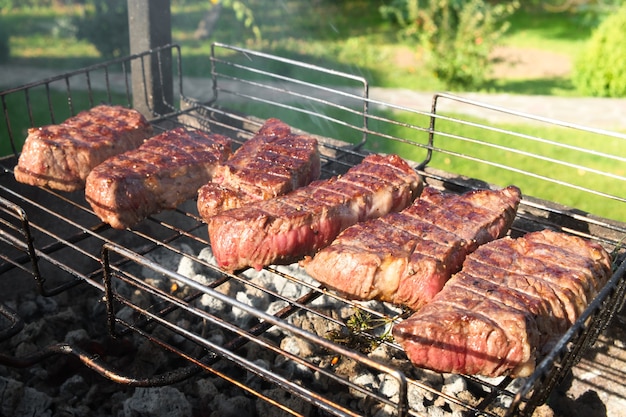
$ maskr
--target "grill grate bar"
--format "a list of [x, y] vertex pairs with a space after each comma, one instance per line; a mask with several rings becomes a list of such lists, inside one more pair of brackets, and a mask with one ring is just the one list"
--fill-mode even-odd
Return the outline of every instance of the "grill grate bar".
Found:
[[15, 335], [21, 331], [24, 326], [24, 322], [15, 311], [4, 304], [0, 302], [0, 315], [2, 327], [0, 327], [0, 341], [5, 340]]
[[[518, 380], [458, 376], [477, 393], [473, 402], [449, 394], [431, 380], [428, 372], [405, 366], [407, 357], [393, 340], [379, 344], [380, 357], [330, 337], [331, 331], [348, 332], [347, 317], [357, 311], [390, 324], [410, 314], [394, 305], [349, 300], [302, 275], [297, 266], [271, 266], [258, 273], [248, 269], [231, 275], [217, 268], [205, 251], [210, 249], [205, 225], [191, 200], [175, 210], [153, 215], [136, 227], [122, 231], [113, 230], [97, 218], [81, 194], [70, 195], [19, 185], [11, 178], [21, 141], [18, 117], [26, 117], [29, 126], [44, 125], [102, 100], [116, 104], [137, 102], [130, 94], [128, 67], [137, 60], [145, 72], [144, 60], [160, 49], [0, 93], [6, 128], [10, 155], [1, 159], [0, 198], [24, 212], [25, 224], [10, 209], [0, 211], [0, 240], [12, 250], [0, 266], [0, 275], [15, 268], [44, 279], [62, 272], [71, 279], [57, 287], [85, 281], [105, 296], [110, 334], [126, 338], [145, 337], [173, 356], [185, 359], [191, 365], [153, 378], [142, 378], [117, 373], [102, 362], [91, 363], [71, 346], [51, 348], [53, 352], [74, 354], [94, 370], [119, 382], [140, 387], [176, 382], [202, 371], [218, 375], [242, 389], [294, 415], [305, 414], [256, 389], [251, 383], [214, 365], [223, 360], [304, 400], [330, 415], [353, 416], [370, 413], [310, 387], [304, 387], [242, 355], [251, 346], [275, 358], [301, 366], [340, 387], [356, 399], [368, 396], [380, 407], [399, 415], [425, 414], [415, 397], [430, 395], [445, 404], [446, 409], [479, 416], [530, 415], [596, 339], [624, 299], [624, 259], [617, 267], [611, 282], [587, 310], [586, 321], [580, 321], [521, 387]], [[553, 187], [584, 193], [608, 203], [609, 214], [593, 215], [538, 195], [525, 197], [510, 234], [517, 235], [543, 228], [553, 228], [600, 242], [609, 249], [617, 248], [626, 231], [626, 224], [607, 218], [623, 211], [624, 198], [620, 191], [624, 176], [611, 167], [626, 160], [625, 156], [606, 152], [463, 119], [445, 111], [449, 101], [558, 127], [579, 129], [623, 143], [624, 135], [573, 126], [447, 95], [435, 95], [430, 113], [369, 99], [364, 79], [265, 54], [215, 43], [211, 59], [213, 98], [184, 96], [179, 78], [180, 103], [167, 103], [168, 114], [151, 114], [155, 128], [163, 130], [182, 125], [225, 134], [242, 143], [251, 137], [267, 117], [278, 117], [320, 140], [324, 178], [341, 174], [370, 152], [397, 152], [412, 162], [429, 185], [455, 192], [491, 187], [502, 173]], [[344, 373], [330, 362], [335, 359], [371, 370], [381, 380], [388, 378], [399, 386], [398, 396], [391, 398]], [[302, 81], [297, 70], [292, 78], [266, 71], [274, 59], [306, 72], [344, 80], [343, 87], [327, 87], [336, 83]], [[324, 354], [304, 358], [280, 345], [283, 339], [291, 337], [305, 340]], [[606, 181], [598, 187], [559, 176], [562, 170], [584, 170], [586, 175]], [[605, 162], [598, 165], [559, 157], [569, 152]], [[219, 344], [207, 337], [207, 329], [224, 332], [227, 344]], [[556, 149], [556, 154], [535, 152], [531, 144]], [[474, 163], [469, 173], [457, 168], [457, 160]], [[69, 252], [80, 258], [80, 266], [61, 257]], [[32, 252], [21, 232], [32, 229]], [[473, 167], [486, 167], [496, 175], [489, 177]], [[257, 307], [255, 297], [268, 302], [272, 308]], [[360, 335], [367, 341], [376, 341], [377, 332]], [[38, 102], [46, 103], [48, 111], [40, 115]], [[138, 302], [127, 292], [133, 288], [140, 297]], [[540, 167], [519, 162], [538, 160]], [[89, 90], [83, 104], [81, 88]], [[212, 303], [229, 306], [224, 312]], [[192, 272], [178, 272], [186, 264]], [[530, 193], [542, 187], [526, 186]], [[488, 135], [506, 138], [501, 143]], [[557, 169], [542, 171], [549, 164]], [[58, 94], [65, 98], [59, 107]], [[33, 270], [24, 266], [30, 259]]]
[[[186, 277], [172, 272], [123, 248], [106, 245], [104, 259], [106, 271], [111, 269], [107, 265], [108, 253], [113, 252], [174, 280], [239, 309], [258, 319], [263, 324], [256, 331], [246, 330], [219, 317], [184, 303], [174, 296], [147, 284], [140, 278], [128, 273], [123, 274], [124, 282], [141, 287], [144, 291], [159, 295], [159, 299], [175, 304], [180, 308], [209, 322], [216, 324], [219, 328], [227, 330], [237, 336], [276, 352], [280, 352], [283, 356], [311, 367], [315, 367], [312, 363], [307, 365], [307, 361], [280, 349], [258, 336], [271, 327], [276, 326], [298, 336], [312, 341], [342, 356], [349, 357], [358, 361], [363, 364], [396, 377], [406, 393], [406, 382], [404, 376], [393, 369], [374, 361], [369, 358], [358, 353], [332, 343], [328, 340], [281, 320], [282, 317], [273, 316], [241, 302]], [[141, 313], [147, 316], [174, 331], [183, 333], [192, 340], [207, 347], [212, 351], [227, 359], [236, 361], [232, 356], [231, 350], [218, 345], [169, 322], [165, 318], [141, 308]], [[280, 311], [292, 314], [299, 309], [299, 304], [312, 302], [322, 294], [314, 292], [310, 292], [294, 302], [289, 301], [289, 307]], [[124, 304], [134, 309], [140, 309], [129, 301], [112, 292], [114, 287], [110, 281], [112, 274], [107, 272], [106, 286], [108, 295], [107, 299], [123, 300]], [[363, 391], [363, 388], [330, 374], [326, 374], [334, 379], [348, 385], [353, 389]], [[281, 382], [274, 379], [278, 376], [269, 374], [264, 370], [262, 374], [274, 382]], [[368, 394], [384, 402], [389, 400], [370, 392]], [[115, 278], [121, 278], [122, 271], [116, 270]], [[317, 372], [327, 373], [322, 369], [316, 367]], [[115, 313], [110, 311], [109, 316], [114, 319]], [[239, 358], [239, 362], [246, 362], [245, 358]], [[291, 387], [300, 391], [301, 387]], [[109, 302], [108, 307], [114, 308]], [[255, 365], [256, 370], [261, 370]]]
[[578, 124], [528, 113], [509, 109], [494, 105], [489, 104], [468, 98], [445, 93], [436, 93], [433, 97], [433, 109], [435, 113], [441, 99], [468, 104], [470, 106], [507, 114], [520, 118], [568, 128], [622, 139], [626, 139], [626, 134], [618, 132], [595, 128]]
[[[250, 393], [263, 398], [268, 398], [259, 392], [210, 367], [219, 359], [226, 359], [239, 366], [244, 366], [248, 370], [267, 380], [278, 384], [283, 388], [291, 392], [296, 392], [323, 409], [329, 408], [328, 400], [316, 394], [285, 379], [270, 373], [265, 369], [246, 359], [236, 355], [235, 351], [247, 343], [254, 342], [270, 350], [279, 351], [276, 347], [257, 338], [274, 325], [267, 322], [261, 322], [245, 332], [236, 326], [208, 314], [196, 311], [196, 314], [201, 314], [204, 319], [217, 322], [220, 327], [227, 328], [237, 335], [236, 338], [222, 346], [208, 342], [204, 338], [173, 325], [163, 318], [163, 314], [155, 314], [147, 310], [139, 308], [134, 304], [116, 295], [112, 295], [106, 300], [115, 300], [142, 313], [148, 320], [157, 322], [179, 334], [183, 334], [188, 338], [210, 349], [208, 357], [213, 360], [197, 360], [170, 345], [167, 349], [189, 359], [211, 373], [218, 375]], [[309, 303], [321, 294], [310, 292], [273, 315], [278, 318], [288, 317], [302, 305]], [[162, 341], [157, 340], [134, 325], [123, 321], [111, 314], [114, 322], [136, 331], [153, 341], [155, 341], [164, 346]], [[133, 281], [147, 292], [154, 292], [159, 290], [143, 285], [139, 279], [127, 275], [115, 274], [116, 277], [128, 283]], [[180, 309], [191, 310], [190, 306], [161, 291], [160, 296], [176, 304]], [[312, 365], [297, 356], [282, 351], [282, 354], [292, 360], [310, 367]], [[357, 416], [345, 408], [342, 413], [335, 415]], [[108, 274], [107, 288], [112, 288], [108, 281], [114, 274]], [[353, 385], [353, 389], [362, 390], [359, 386]], [[108, 302], [108, 308], [113, 309], [112, 303]], [[335, 377], [331, 374], [327, 373], [331, 377]]]

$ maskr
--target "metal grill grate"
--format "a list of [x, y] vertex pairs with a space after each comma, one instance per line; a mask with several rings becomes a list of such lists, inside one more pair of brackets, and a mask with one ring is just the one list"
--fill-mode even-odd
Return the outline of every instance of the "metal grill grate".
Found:
[[[100, 102], [129, 105], [139, 99], [131, 94], [130, 64], [157, 57], [159, 68], [172, 62], [158, 59], [161, 53], [173, 51], [178, 103], [166, 103], [167, 113], [148, 115], [157, 130], [186, 125], [226, 134], [241, 144], [261, 126], [265, 118], [275, 117], [320, 138], [324, 178], [343, 173], [370, 152], [395, 152], [410, 160], [428, 184], [455, 192], [524, 181], [525, 196], [510, 234], [515, 235], [548, 227], [596, 240], [612, 251], [626, 234], [626, 225], [620, 222], [626, 200], [622, 191], [626, 177], [613, 167], [626, 161], [626, 157], [568, 143], [559, 131], [580, 130], [589, 134], [590, 141], [623, 144], [626, 136], [514, 112], [445, 94], [434, 96], [431, 109], [422, 111], [369, 99], [369, 86], [364, 79], [295, 61], [217, 43], [212, 48], [210, 80], [182, 80], [180, 50], [175, 46], [160, 48], [0, 93], [3, 116], [0, 185], [0, 273], [19, 273], [36, 280], [41, 293], [50, 297], [83, 282], [101, 292], [106, 302], [109, 331], [121, 337], [131, 334], [143, 336], [174, 356], [186, 359], [183, 366], [156, 376], [125, 375], [77, 350], [72, 351], [90, 367], [121, 383], [138, 386], [163, 385], [183, 379], [202, 371], [212, 373], [291, 414], [307, 413], [258, 387], [271, 385], [333, 416], [365, 415], [357, 402], [398, 415], [421, 415], [425, 403], [437, 403], [443, 411], [488, 416], [520, 414], [530, 415], [597, 337], [624, 300], [626, 263], [621, 255], [612, 278], [585, 313], [527, 379], [458, 377], [471, 395], [461, 397], [443, 391], [439, 375], [411, 367], [397, 344], [387, 340], [370, 354], [363, 347], [377, 335], [364, 335], [356, 342], [335, 336], [346, 335], [346, 318], [359, 312], [390, 325], [407, 313], [389, 304], [353, 302], [331, 293], [302, 273], [296, 265], [265, 268], [262, 272], [223, 273], [211, 260], [207, 231], [191, 200], [174, 210], [152, 216], [131, 230], [112, 230], [95, 216], [81, 193], [63, 193], [21, 185], [13, 180], [13, 171], [25, 132], [17, 125], [34, 126], [56, 122]], [[547, 138], [487, 124], [491, 114], [507, 115], [514, 122], [548, 126], [557, 138]], [[359, 368], [398, 389], [390, 396], [347, 371]], [[2, 306], [1, 339], [19, 331], [19, 319]], [[316, 353], [306, 357], [283, 345], [285, 339], [306, 341]], [[266, 363], [315, 375], [315, 384], [306, 384]], [[585, 200], [600, 200], [607, 211], [599, 215], [580, 210]], [[555, 188], [568, 196], [577, 193], [583, 196], [575, 208], [564, 204]], [[262, 363], [248, 359], [250, 349], [267, 359]], [[463, 106], [475, 116], [459, 117], [458, 106]], [[579, 176], [562, 176], [567, 171], [582, 172]]]

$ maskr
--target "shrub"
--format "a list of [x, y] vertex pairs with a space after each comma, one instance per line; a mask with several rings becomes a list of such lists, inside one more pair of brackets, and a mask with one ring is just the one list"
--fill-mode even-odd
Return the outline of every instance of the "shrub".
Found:
[[86, 11], [84, 15], [76, 20], [77, 38], [86, 40], [93, 44], [103, 57], [107, 58], [111, 58], [128, 55], [130, 51], [129, 41], [128, 16], [127, 0], [109, 0], [105, 1], [95, 0], [86, 1]]
[[572, 77], [572, 82], [581, 94], [602, 97], [626, 97], [626, 4], [620, 8], [618, 12], [606, 18], [594, 32], [575, 62]]
[[401, 27], [400, 35], [404, 38], [417, 40], [427, 53], [427, 64], [437, 77], [451, 89], [469, 89], [481, 86], [485, 81], [489, 73], [490, 63], [489, 55], [499, 38], [508, 29], [508, 24], [505, 20], [520, 4], [514, 1], [495, 4], [481, 0], [439, 0], [435, 1], [415, 0], [394, 0], [390, 5], [381, 7], [381, 12], [384, 17], [395, 20]]

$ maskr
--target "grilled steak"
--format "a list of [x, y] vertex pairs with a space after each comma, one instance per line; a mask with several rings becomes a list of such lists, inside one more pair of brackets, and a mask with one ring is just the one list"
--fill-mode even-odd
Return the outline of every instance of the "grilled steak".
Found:
[[432, 301], [406, 320], [396, 325], [393, 330], [394, 337], [404, 348], [409, 358], [415, 365], [439, 371], [494, 376], [508, 374], [514, 377], [530, 375], [535, 369], [537, 358], [546, 353], [580, 315], [588, 303], [610, 277], [610, 257], [599, 244], [566, 234], [545, 230], [531, 233], [517, 239], [507, 237], [485, 244], [468, 256], [460, 272], [452, 276], [443, 289]]
[[292, 134], [290, 127], [278, 119], [268, 119], [254, 137], [244, 143], [227, 162], [217, 168], [212, 181], [199, 189], [197, 203], [199, 214], [206, 220], [224, 210], [242, 206], [254, 201], [264, 200], [284, 194], [319, 178], [320, 172], [320, 158], [317, 140], [311, 137]]
[[397, 156], [369, 155], [358, 165], [353, 167], [344, 175], [325, 180], [319, 180], [285, 195], [224, 212], [209, 219], [208, 226], [211, 245], [219, 266], [227, 270], [234, 270], [249, 266], [259, 269], [269, 264], [294, 262], [306, 255], [312, 255], [319, 249], [327, 245], [344, 229], [357, 222], [381, 216], [389, 212], [402, 210], [409, 205], [422, 190], [422, 179], [404, 160]]
[[83, 188], [88, 174], [95, 166], [112, 156], [137, 147], [147, 138], [152, 135], [152, 127], [139, 112], [119, 106], [100, 105], [89, 110], [81, 112], [58, 125], [51, 125], [30, 129], [14, 172], [17, 181], [31, 185], [48, 187], [64, 191], [75, 191]]
[[211, 180], [215, 167], [227, 159], [231, 152], [231, 140], [218, 134], [209, 135], [199, 130], [187, 130], [181, 127], [160, 134], [148, 140], [138, 148], [113, 157], [94, 168], [86, 179], [86, 198], [98, 216], [113, 227], [119, 229], [130, 227], [149, 215], [156, 213], [163, 209], [173, 209], [183, 202], [195, 196], [199, 187]]
[[421, 196], [408, 208], [398, 213], [391, 213], [379, 218], [356, 224], [343, 231], [332, 244], [318, 252], [313, 258], [306, 258], [301, 263], [313, 278], [351, 298], [364, 299], [377, 299], [403, 305], [413, 309], [418, 309], [433, 298], [442, 288], [451, 275], [459, 270], [466, 255], [482, 244], [505, 235], [514, 219], [520, 199], [520, 190], [512, 186], [498, 191], [485, 190], [469, 192], [461, 195], [445, 194], [430, 187], [425, 188]]

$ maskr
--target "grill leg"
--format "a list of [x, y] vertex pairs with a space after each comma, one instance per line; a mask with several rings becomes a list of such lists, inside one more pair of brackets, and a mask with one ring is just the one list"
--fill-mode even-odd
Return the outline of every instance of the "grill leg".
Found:
[[[143, 60], [133, 60], [131, 68], [132, 76], [133, 107], [150, 119], [156, 115], [166, 114], [172, 109], [167, 104], [173, 103], [173, 83], [171, 50], [167, 49], [158, 54], [147, 55]], [[128, 0], [129, 36], [131, 54], [138, 54], [171, 43], [171, 19], [170, 0]]]

